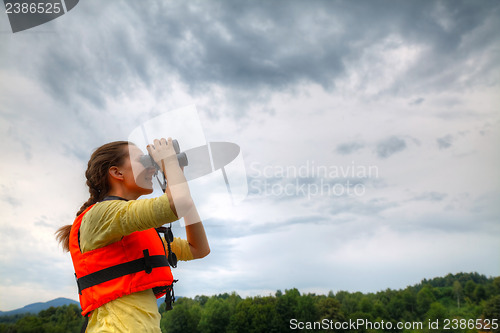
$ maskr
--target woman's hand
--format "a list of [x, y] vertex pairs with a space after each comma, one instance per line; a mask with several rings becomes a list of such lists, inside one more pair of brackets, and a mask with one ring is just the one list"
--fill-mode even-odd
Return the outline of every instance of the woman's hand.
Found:
[[147, 150], [154, 160], [162, 169], [166, 169], [168, 167], [175, 166], [179, 167], [177, 157], [172, 142], [172, 138], [168, 137], [168, 141], [164, 138], [159, 140], [155, 139], [153, 145], [148, 145]]
[[167, 186], [165, 190], [171, 204], [171, 207], [177, 217], [184, 217], [189, 214], [189, 219], [194, 221], [193, 223], [201, 221], [200, 220], [195, 208], [186, 179], [180, 167], [175, 150], [173, 146], [171, 137], [168, 141], [163, 138], [160, 140], [154, 140], [154, 145], [148, 145], [147, 149], [149, 153], [161, 168], [167, 181]]

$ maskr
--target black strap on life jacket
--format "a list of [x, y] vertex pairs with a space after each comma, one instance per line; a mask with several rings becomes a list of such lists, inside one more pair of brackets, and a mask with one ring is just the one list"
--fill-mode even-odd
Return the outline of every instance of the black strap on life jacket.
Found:
[[81, 329], [80, 333], [85, 333], [86, 329], [88, 325], [89, 318], [89, 314], [86, 314], [85, 317], [85, 319]]
[[[160, 255], [150, 256], [148, 249], [143, 250], [144, 257], [142, 258], [131, 261], [113, 266], [100, 270], [77, 279], [77, 283], [79, 292], [81, 294], [82, 290], [110, 280], [130, 274], [139, 272], [144, 270], [147, 274], [151, 273], [153, 268], [169, 266], [167, 258], [165, 255]], [[173, 284], [166, 286], [153, 288], [153, 291], [158, 291], [166, 292], [165, 302], [167, 310], [172, 310], [172, 304], [175, 300], [173, 289]], [[80, 333], [85, 333], [89, 320], [90, 313], [87, 313]], [[172, 282], [177, 282], [177, 279]]]
[[158, 255], [150, 256], [148, 249], [143, 250], [144, 257], [124, 263], [118, 264], [95, 272], [76, 279], [80, 295], [84, 289], [130, 274], [144, 271], [148, 274], [151, 273], [153, 268], [169, 266], [168, 261], [165, 255]]

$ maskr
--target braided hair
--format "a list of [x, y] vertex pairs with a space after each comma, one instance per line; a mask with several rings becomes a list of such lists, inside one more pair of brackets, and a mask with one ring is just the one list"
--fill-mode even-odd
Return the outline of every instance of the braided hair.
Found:
[[[115, 141], [104, 145], [96, 149], [91, 156], [88, 162], [88, 166], [85, 173], [86, 179], [86, 184], [89, 188], [90, 197], [80, 208], [76, 215], [79, 215], [89, 207], [105, 198], [111, 188], [108, 177], [108, 171], [111, 166], [122, 166], [129, 153], [127, 148], [130, 142], [126, 141]], [[66, 225], [59, 228], [56, 232], [56, 239], [62, 246], [65, 251], [69, 251], [69, 237], [72, 225]]]

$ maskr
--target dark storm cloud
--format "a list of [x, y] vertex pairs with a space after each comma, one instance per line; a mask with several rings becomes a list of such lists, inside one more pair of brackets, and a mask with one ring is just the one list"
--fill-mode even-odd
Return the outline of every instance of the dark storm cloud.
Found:
[[[469, 69], [462, 64], [500, 40], [492, 33], [499, 23], [490, 19], [498, 16], [498, 2], [463, 2], [447, 1], [439, 2], [417, 1], [272, 1], [229, 1], [202, 2], [198, 1], [182, 7], [165, 8], [166, 17], [155, 20], [145, 42], [157, 59], [176, 72], [195, 91], [216, 84], [240, 91], [256, 90], [260, 91], [285, 89], [301, 82], [315, 82], [327, 89], [334, 88], [334, 80], [346, 75], [346, 63], [352, 61], [355, 65], [366, 49], [394, 35], [401, 41], [386, 47], [398, 47], [402, 43], [424, 45], [425, 51], [409, 73], [411, 77], [429, 82], [429, 89], [450, 85]], [[476, 30], [481, 30], [477, 38], [468, 45], [463, 41]], [[419, 82], [408, 82], [404, 76], [406, 90], [422, 86]], [[396, 91], [403, 89], [400, 80], [391, 88]], [[484, 70], [482, 63], [475, 63], [474, 71]], [[142, 4], [134, 3], [143, 10], [147, 10]], [[149, 15], [158, 16], [157, 12], [149, 11]], [[485, 61], [494, 65], [494, 58]]]
[[[102, 5], [97, 13], [92, 2], [80, 5], [71, 15], [72, 24], [66, 26], [68, 34], [44, 35], [44, 48], [35, 40], [24, 56], [36, 51], [37, 58], [31, 57], [29, 62], [45, 88], [67, 105], [75, 105], [75, 96], [87, 101], [97, 108], [102, 110], [107, 98], [132, 92], [139, 84], [153, 91], [169, 90], [168, 79], [179, 79], [186, 84], [192, 95], [208, 93], [216, 85], [226, 89], [226, 99], [237, 101], [259, 100], [273, 91], [290, 89], [301, 83], [316, 83], [327, 89], [334, 89], [339, 79], [346, 78], [348, 66], [356, 66], [369, 48], [375, 45], [385, 45], [382, 53], [405, 44], [422, 46], [424, 50], [407, 74], [397, 79], [386, 91], [394, 93], [450, 88], [456, 83], [461, 85], [491, 78], [498, 66], [498, 54], [488, 51], [498, 45], [500, 24], [498, 19], [500, 3], [496, 1], [318, 1], [220, 1], [163, 2], [124, 2]], [[394, 42], [386, 42], [392, 35]], [[469, 61], [478, 56], [480, 61]], [[417, 98], [415, 104], [422, 103]]]
[[396, 153], [403, 151], [407, 146], [405, 140], [397, 137], [396, 136], [392, 136], [378, 143], [376, 149], [376, 153], [378, 157], [383, 158], [387, 158]]

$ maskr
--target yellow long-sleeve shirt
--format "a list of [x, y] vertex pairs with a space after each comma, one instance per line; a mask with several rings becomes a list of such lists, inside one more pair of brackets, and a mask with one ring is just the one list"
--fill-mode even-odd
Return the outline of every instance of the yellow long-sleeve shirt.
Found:
[[[84, 215], [80, 229], [80, 242], [82, 253], [108, 245], [119, 240], [123, 237], [137, 231], [147, 230], [177, 220], [177, 218], [170, 208], [169, 201], [165, 194], [157, 198], [126, 201], [120, 200], [103, 201], [95, 205]], [[151, 288], [150, 289], [127, 295], [107, 303], [96, 309], [90, 315], [86, 332], [146, 332], [161, 332], [159, 323], [161, 318], [157, 306], [156, 298]], [[194, 259], [187, 241], [176, 237], [171, 245], [179, 260], [187, 261]]]

